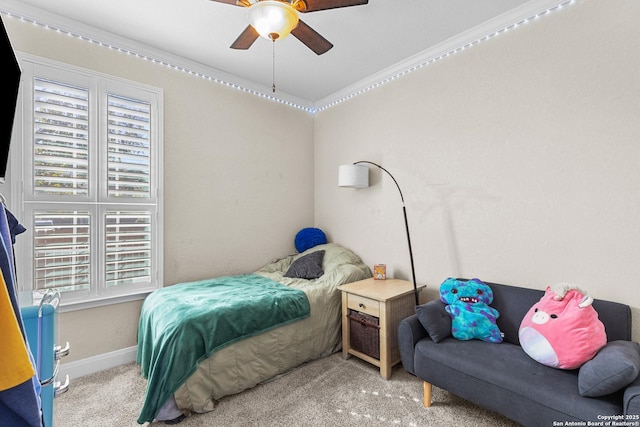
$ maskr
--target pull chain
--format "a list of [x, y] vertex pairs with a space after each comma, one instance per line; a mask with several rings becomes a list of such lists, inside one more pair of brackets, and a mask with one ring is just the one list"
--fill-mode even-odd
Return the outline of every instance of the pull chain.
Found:
[[275, 46], [275, 39], [273, 39], [272, 44], [272, 92], [275, 93]]

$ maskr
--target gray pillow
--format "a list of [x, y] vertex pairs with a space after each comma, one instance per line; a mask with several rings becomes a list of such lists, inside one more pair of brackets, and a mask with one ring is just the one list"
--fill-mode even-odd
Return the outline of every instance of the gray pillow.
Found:
[[579, 393], [583, 396], [592, 397], [597, 397], [607, 395], [615, 392], [625, 387], [636, 379], [640, 371], [640, 346], [637, 342], [619, 340], [607, 343], [593, 358], [580, 367], [578, 378]]
[[445, 311], [445, 304], [438, 300], [433, 300], [425, 304], [414, 307], [416, 314], [420, 322], [428, 333], [432, 340], [437, 343], [450, 336], [451, 336], [451, 325], [452, 323], [450, 315]]
[[284, 277], [292, 278], [313, 279], [319, 278], [324, 274], [322, 266], [323, 257], [324, 257], [325, 250], [318, 250], [299, 258], [292, 263], [288, 270], [284, 275]]

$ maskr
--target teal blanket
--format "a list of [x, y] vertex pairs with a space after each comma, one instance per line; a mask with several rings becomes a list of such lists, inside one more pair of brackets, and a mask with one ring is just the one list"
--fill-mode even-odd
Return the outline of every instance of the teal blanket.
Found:
[[151, 422], [163, 404], [196, 369], [198, 364], [214, 352], [237, 341], [265, 332], [276, 327], [306, 318], [310, 313], [309, 301], [303, 291], [291, 288], [256, 274], [223, 277], [175, 285], [155, 291], [146, 298], [142, 307], [138, 331], [137, 363], [141, 365], [142, 376], [148, 380], [145, 400], [137, 423]]

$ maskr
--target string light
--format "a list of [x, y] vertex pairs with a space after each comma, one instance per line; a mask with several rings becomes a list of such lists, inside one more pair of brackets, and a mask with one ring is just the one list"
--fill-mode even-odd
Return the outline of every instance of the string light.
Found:
[[178, 65], [161, 60], [120, 47], [62, 29], [0, 9], [0, 13], [10, 18], [14, 18], [74, 38], [110, 49], [178, 71], [185, 72], [193, 76], [256, 96], [313, 114], [326, 110], [379, 87], [404, 76], [471, 47], [508, 32], [576, 2], [576, 0], [567, 0], [561, 3], [501, 28], [467, 43], [427, 59], [404, 70], [398, 72], [319, 107], [311, 106], [304, 106], [294, 102], [284, 100], [276, 96], [264, 93], [258, 90], [248, 88], [204, 73], [193, 71]]
[[406, 75], [464, 50], [521, 26], [570, 4], [574, 3], [577, 0], [567, 0], [557, 5], [539, 12], [531, 16], [492, 32], [477, 39], [443, 53], [430, 58], [405, 70], [399, 72], [372, 84], [366, 87], [344, 96], [314, 110], [314, 113], [321, 112], [369, 91]]

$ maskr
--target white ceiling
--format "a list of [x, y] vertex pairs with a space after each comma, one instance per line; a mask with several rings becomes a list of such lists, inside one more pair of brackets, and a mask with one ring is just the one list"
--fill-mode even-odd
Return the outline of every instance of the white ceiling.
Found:
[[[334, 48], [319, 57], [291, 35], [275, 43], [275, 97], [309, 106], [325, 104], [425, 61], [457, 47], [472, 42], [489, 33], [532, 17], [567, 1], [543, 0], [369, 0], [367, 5], [357, 6], [300, 14], [301, 19], [334, 44]], [[262, 93], [270, 95], [274, 68], [272, 42], [260, 38], [247, 51], [230, 49], [230, 45], [247, 25], [245, 8], [207, 0], [0, 0], [0, 11], [15, 14], [134, 51], [139, 51], [178, 66], [184, 67]]]

